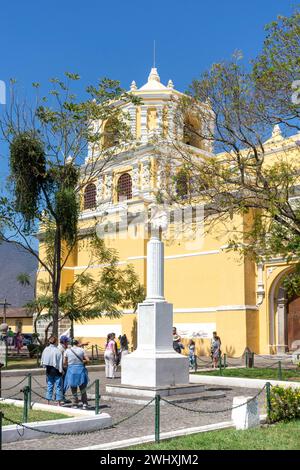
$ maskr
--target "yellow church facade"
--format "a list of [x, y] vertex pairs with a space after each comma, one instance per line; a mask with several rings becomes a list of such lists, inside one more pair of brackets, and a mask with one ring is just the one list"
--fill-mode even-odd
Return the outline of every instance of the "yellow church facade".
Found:
[[[185, 343], [191, 338], [195, 340], [197, 354], [209, 355], [212, 332], [216, 330], [222, 341], [222, 352], [237, 357], [242, 355], [246, 347], [259, 354], [270, 354], [283, 353], [300, 345], [300, 304], [297, 318], [298, 304], [296, 299], [289, 303], [282, 285], [285, 276], [292, 268], [284, 259], [276, 258], [258, 264], [228, 249], [228, 233], [223, 225], [209, 232], [203, 222], [197, 231], [190, 230], [194, 215], [186, 208], [168, 211], [169, 225], [163, 236], [165, 247], [165, 298], [173, 305], [174, 325]], [[104, 239], [107, 246], [115, 248], [118, 252], [120, 267], [130, 263], [134, 268], [142, 284], [146, 285], [146, 252], [149, 233], [145, 229], [148, 215], [157, 202], [157, 192], [174, 183], [172, 178], [178, 169], [175, 162], [164, 164], [157, 149], [156, 135], [175, 136], [191, 147], [197, 155], [211, 155], [212, 149], [206, 142], [187, 142], [183, 127], [175, 130], [174, 119], [176, 100], [181, 94], [175, 90], [171, 79], [166, 86], [162, 84], [156, 69], [152, 69], [146, 84], [139, 89], [133, 81], [130, 91], [142, 99], [138, 107], [132, 104], [124, 105], [130, 118], [131, 130], [136, 140], [136, 144], [118, 152], [109, 167], [104, 169], [100, 177], [85, 188], [80, 223], [82, 229], [97, 219], [97, 234]], [[137, 335], [136, 314], [126, 310], [118, 319], [110, 319], [104, 316], [84, 323], [76, 323], [74, 329], [75, 336], [103, 347], [107, 333], [114, 332], [117, 336], [126, 333], [132, 348], [136, 347]], [[77, 275], [86, 270], [95, 276], [102, 266], [90, 264], [90, 255], [85, 244], [79, 242], [76, 250], [69, 259], [63, 271], [62, 290], [72, 283]], [[270, 158], [284, 146], [292, 156], [297, 150], [297, 137], [283, 139], [277, 127], [268, 141]], [[242, 226], [246, 222], [241, 219], [231, 221]], [[201, 209], [196, 218], [201, 221]], [[91, 153], [85, 161], [88, 166]]]

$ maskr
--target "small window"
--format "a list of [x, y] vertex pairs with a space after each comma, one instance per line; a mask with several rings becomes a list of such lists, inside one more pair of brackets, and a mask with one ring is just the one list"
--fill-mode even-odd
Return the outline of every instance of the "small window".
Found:
[[96, 188], [95, 184], [91, 183], [87, 185], [84, 192], [84, 209], [92, 209], [96, 207]]
[[128, 173], [124, 173], [119, 177], [117, 185], [117, 192], [118, 202], [124, 201], [132, 198], [132, 181], [131, 177]]

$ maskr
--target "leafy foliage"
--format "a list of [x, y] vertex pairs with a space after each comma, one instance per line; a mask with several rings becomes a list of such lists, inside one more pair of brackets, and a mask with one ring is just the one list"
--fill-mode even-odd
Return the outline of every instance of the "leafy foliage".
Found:
[[269, 419], [271, 423], [282, 421], [289, 421], [295, 419], [300, 418], [300, 388], [294, 389], [292, 387], [284, 388], [279, 386], [275, 386], [271, 388], [271, 409]]
[[30, 223], [37, 215], [42, 186], [44, 184], [46, 175], [46, 159], [44, 145], [36, 133], [26, 131], [16, 135], [12, 141], [10, 147], [10, 158], [11, 178], [15, 186], [15, 198], [16, 210], [23, 215], [26, 222]]

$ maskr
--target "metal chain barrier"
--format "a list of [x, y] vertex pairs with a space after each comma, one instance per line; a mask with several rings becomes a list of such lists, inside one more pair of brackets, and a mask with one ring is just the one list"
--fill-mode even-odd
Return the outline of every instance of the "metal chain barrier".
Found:
[[31, 427], [26, 424], [7, 418], [3, 413], [3, 419], [12, 424], [19, 426], [24, 429], [28, 429], [34, 431], [55, 436], [64, 436], [83, 435], [87, 435], [93, 433], [110, 429], [115, 428], [115, 427], [132, 418], [140, 413], [150, 405], [155, 399], [155, 397], [148, 402], [141, 408], [132, 414], [118, 421], [107, 427], [89, 431], [81, 431], [69, 433], [67, 432], [63, 433], [52, 431], [48, 431], [41, 429]]
[[16, 387], [23, 383], [28, 377], [28, 375], [26, 375], [21, 381], [17, 383], [10, 387], [6, 388], [1, 388], [1, 391], [7, 391], [11, 390]]
[[217, 413], [223, 413], [243, 406], [249, 403], [254, 400], [259, 396], [260, 396], [266, 387], [266, 383], [264, 386], [255, 396], [243, 403], [234, 407], [230, 407], [222, 410], [203, 410], [191, 409], [175, 403], [170, 402], [167, 400], [161, 397], [161, 400], [164, 402], [177, 408], [196, 413], [212, 414]]

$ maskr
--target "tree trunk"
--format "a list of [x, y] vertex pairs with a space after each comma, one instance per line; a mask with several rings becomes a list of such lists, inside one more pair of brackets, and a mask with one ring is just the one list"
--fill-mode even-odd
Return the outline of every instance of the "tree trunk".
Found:
[[60, 227], [58, 224], [56, 228], [54, 247], [55, 252], [54, 255], [54, 264], [53, 262], [54, 274], [52, 287], [53, 297], [53, 303], [52, 314], [53, 318], [52, 327], [52, 334], [58, 338], [59, 313], [59, 298], [61, 278], [61, 242], [62, 244]]

